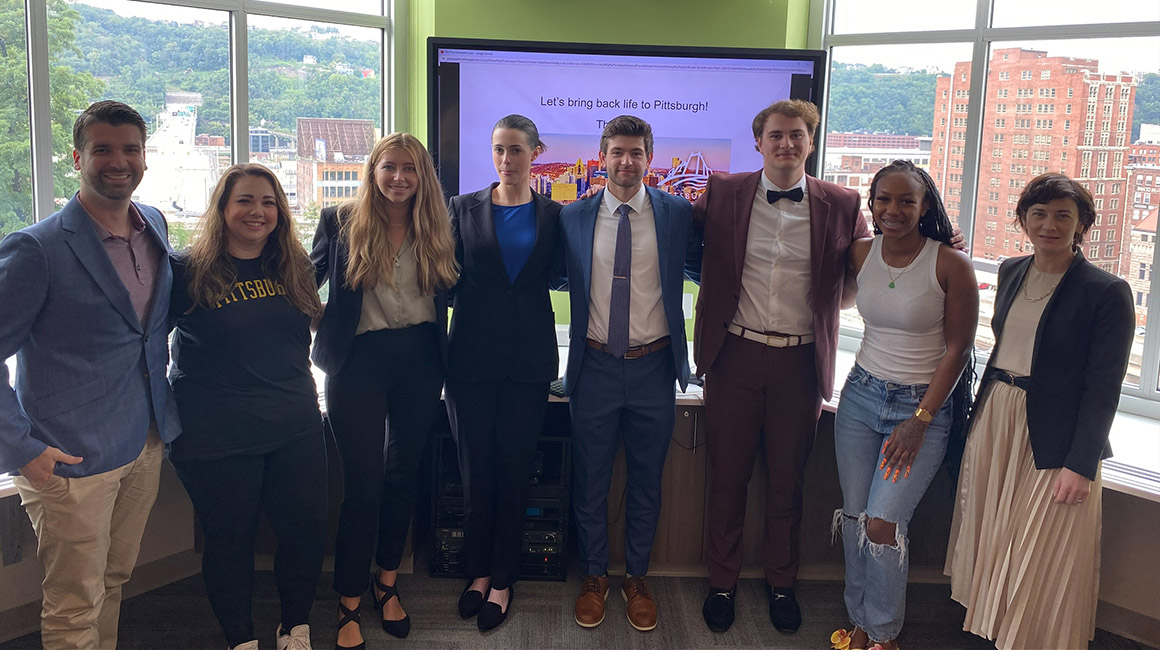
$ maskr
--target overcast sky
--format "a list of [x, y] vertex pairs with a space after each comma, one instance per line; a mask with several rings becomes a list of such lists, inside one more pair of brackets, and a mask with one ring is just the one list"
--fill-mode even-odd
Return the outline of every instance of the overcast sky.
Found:
[[[976, 0], [835, 0], [835, 31], [839, 33], [864, 32], [920, 31], [930, 29], [960, 29], [973, 27]], [[1023, 47], [1048, 51], [1048, 55], [1098, 59], [1103, 72], [1160, 72], [1160, 37], [1138, 37], [994, 43], [994, 47]], [[896, 68], [932, 68], [949, 73], [956, 62], [970, 60], [971, 43], [937, 45], [860, 47], [836, 49], [834, 56], [835, 61], [850, 63], [879, 63]], [[993, 24], [998, 27], [1038, 24], [1074, 24], [1092, 22], [1093, 0], [995, 0]], [[226, 12], [126, 0], [83, 0], [84, 4], [112, 9], [121, 15], [184, 22], [225, 23]], [[1160, 0], [1098, 0], [1099, 22], [1160, 21]], [[249, 23], [260, 28], [289, 28], [306, 26], [305, 22], [252, 16]], [[378, 40], [374, 29], [338, 27], [344, 35], [362, 40]], [[344, 0], [344, 10], [376, 10], [381, 0]], [[287, 4], [328, 6], [328, 0], [290, 0]]]

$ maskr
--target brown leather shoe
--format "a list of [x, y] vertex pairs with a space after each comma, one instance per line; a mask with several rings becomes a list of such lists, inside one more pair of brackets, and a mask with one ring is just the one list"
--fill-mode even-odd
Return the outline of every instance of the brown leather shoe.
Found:
[[605, 618], [605, 603], [609, 590], [609, 581], [607, 577], [587, 576], [584, 580], [581, 593], [576, 601], [574, 609], [575, 620], [581, 627], [590, 628], [598, 626]]
[[644, 577], [625, 577], [622, 588], [622, 594], [627, 604], [626, 608], [628, 620], [633, 627], [640, 631], [649, 631], [657, 627], [657, 607], [650, 595]]

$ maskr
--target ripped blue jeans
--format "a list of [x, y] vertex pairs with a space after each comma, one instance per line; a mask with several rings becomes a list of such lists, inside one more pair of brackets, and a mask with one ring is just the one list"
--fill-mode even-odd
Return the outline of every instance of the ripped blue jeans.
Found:
[[[843, 507], [834, 514], [833, 533], [842, 535], [845, 558], [845, 599], [850, 621], [867, 633], [873, 642], [884, 642], [897, 638], [903, 626], [908, 569], [907, 528], [915, 509], [941, 465], [946, 450], [948, 433], [952, 418], [949, 398], [928, 427], [921, 449], [911, 466], [909, 478], [900, 478], [896, 481], [882, 479], [882, 447], [896, 426], [912, 416], [927, 389], [927, 385], [903, 385], [878, 379], [855, 364], [842, 391], [836, 417], [835, 436], [837, 463], [843, 496]], [[871, 542], [866, 533], [867, 522], [875, 518], [897, 525], [893, 545]]]

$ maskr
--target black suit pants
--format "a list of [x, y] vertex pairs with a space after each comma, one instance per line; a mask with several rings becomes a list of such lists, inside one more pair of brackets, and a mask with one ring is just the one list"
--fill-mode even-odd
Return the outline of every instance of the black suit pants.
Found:
[[523, 543], [524, 519], [537, 440], [542, 430], [548, 397], [548, 382], [524, 383], [504, 379], [494, 382], [469, 382], [451, 381], [447, 382], [446, 401], [452, 431], [457, 443], [465, 500], [464, 547], [465, 568], [470, 578], [490, 577], [493, 589], [508, 588], [518, 576]]
[[437, 415], [444, 374], [434, 322], [400, 329], [370, 331], [355, 337], [350, 353], [339, 372], [326, 379], [328, 415], [343, 466], [344, 490], [335, 549], [334, 588], [342, 597], [360, 596], [368, 587], [368, 571], [372, 555], [380, 569], [396, 570], [400, 563], [415, 504], [419, 468], [424, 448]]

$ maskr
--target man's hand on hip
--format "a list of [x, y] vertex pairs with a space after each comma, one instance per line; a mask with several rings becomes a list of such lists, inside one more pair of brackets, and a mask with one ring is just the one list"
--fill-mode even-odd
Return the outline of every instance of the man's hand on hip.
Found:
[[60, 462], [69, 465], [76, 465], [83, 461], [82, 457], [69, 455], [57, 448], [48, 446], [42, 453], [24, 466], [19, 469], [20, 473], [35, 489], [40, 490], [46, 486], [54, 471], [56, 463]]

